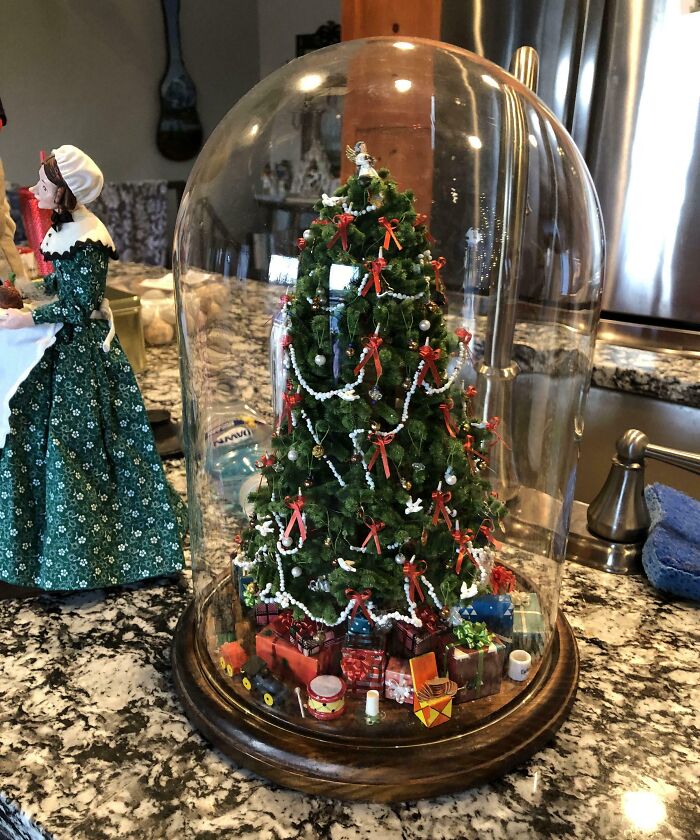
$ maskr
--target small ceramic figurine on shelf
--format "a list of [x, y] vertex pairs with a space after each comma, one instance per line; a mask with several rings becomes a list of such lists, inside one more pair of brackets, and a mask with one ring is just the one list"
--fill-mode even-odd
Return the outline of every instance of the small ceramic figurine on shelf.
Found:
[[133, 372], [107, 320], [109, 310], [103, 299], [109, 258], [117, 255], [107, 228], [84, 206], [98, 197], [103, 185], [103, 174], [89, 156], [70, 144], [56, 149], [43, 164], [34, 191], [40, 207], [53, 209], [53, 224], [42, 242], [42, 253], [54, 263], [55, 272], [44, 280], [44, 287], [58, 299], [32, 310], [6, 310], [0, 322], [0, 351], [3, 361], [0, 377], [0, 580], [17, 585], [52, 590], [91, 589], [175, 572], [183, 566], [181, 539], [184, 528], [184, 507], [166, 480]]

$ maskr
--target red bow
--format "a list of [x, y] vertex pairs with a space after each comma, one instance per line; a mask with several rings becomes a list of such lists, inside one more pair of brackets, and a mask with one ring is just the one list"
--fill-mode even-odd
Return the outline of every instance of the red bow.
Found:
[[359, 609], [361, 611], [371, 624], [375, 624], [366, 606], [366, 602], [368, 601], [372, 594], [370, 589], [366, 589], [360, 593], [348, 588], [345, 592], [346, 597], [352, 600], [354, 606], [350, 615], [350, 620], [354, 619]]
[[386, 229], [383, 247], [384, 251], [388, 249], [392, 238], [396, 245], [398, 250], [402, 250], [402, 246], [399, 242], [394, 232], [396, 228], [399, 224], [399, 220], [395, 218], [390, 221], [384, 217], [380, 217], [377, 222]]
[[476, 388], [474, 386], [470, 385], [466, 388], [465, 392], [465, 396], [467, 399], [471, 399], [475, 397], [478, 393]]
[[470, 528], [463, 530], [454, 530], [452, 533], [453, 538], [458, 545], [459, 551], [455, 568], [456, 575], [460, 574], [464, 556], [468, 556], [472, 563], [476, 566], [474, 559], [469, 550], [468, 543], [472, 542], [474, 538], [474, 533]]
[[432, 374], [434, 381], [438, 387], [441, 384], [439, 372], [435, 366], [435, 361], [439, 360], [441, 356], [441, 349], [433, 349], [428, 345], [420, 346], [419, 354], [424, 363], [417, 380], [417, 386], [422, 384], [428, 372]]
[[514, 573], [510, 570], [500, 565], [495, 565], [492, 570], [490, 580], [493, 594], [504, 594], [514, 591], [516, 581]]
[[450, 437], [455, 438], [456, 436], [456, 430], [452, 422], [450, 411], [454, 406], [454, 401], [450, 398], [447, 403], [441, 403], [439, 407], [443, 414], [447, 430]]
[[365, 339], [366, 346], [369, 350], [358, 364], [354, 370], [354, 374], [357, 375], [371, 359], [374, 359], [377, 380], [382, 376], [382, 368], [378, 351], [384, 340], [377, 334], [373, 334]]
[[303, 251], [306, 246], [306, 242], [303, 237], [299, 237], [297, 240], [297, 246], [301, 252], [302, 251]]
[[446, 265], [446, 259], [442, 256], [435, 260], [431, 260], [431, 265], [434, 270], [435, 275], [435, 279], [436, 289], [439, 291], [444, 291], [444, 285], [441, 279], [440, 274], [441, 269]]
[[386, 451], [386, 447], [394, 440], [395, 434], [380, 435], [375, 433], [370, 433], [368, 437], [373, 444], [377, 447], [367, 467], [368, 471], [371, 471], [381, 452], [382, 461], [386, 478], [390, 478], [390, 470]]
[[378, 533], [385, 528], [385, 522], [376, 522], [373, 520], [369, 520], [364, 523], [368, 526], [369, 531], [362, 545], [363, 549], [373, 537], [374, 540], [377, 554], [381, 554], [381, 546], [378, 537]]
[[486, 429], [492, 434], [493, 434], [496, 439], [489, 444], [490, 447], [495, 446], [497, 441], [500, 441], [508, 450], [510, 447], [503, 438], [496, 430], [502, 420], [497, 416], [495, 416], [485, 424]]
[[302, 402], [303, 396], [301, 393], [285, 393], [282, 395], [283, 403], [283, 408], [278, 425], [278, 432], [280, 431], [283, 421], [287, 419], [288, 433], [291, 434], [292, 430], [292, 409], [297, 407]]
[[421, 601], [424, 601], [425, 599], [420, 583], [419, 578], [426, 570], [427, 566], [425, 561], [420, 561], [416, 564], [409, 562], [404, 563], [402, 569], [404, 576], [408, 579], [409, 585], [409, 592], [408, 596], [410, 601], [415, 602], [415, 597], [416, 591]]
[[438, 617], [435, 612], [426, 605], [422, 603], [416, 610], [416, 615], [421, 621], [424, 629], [430, 633], [436, 633], [440, 628]]
[[456, 328], [455, 333], [460, 341], [461, 342], [466, 344], [470, 343], [473, 336], [468, 330], [463, 327], [461, 327], [457, 329]]
[[[374, 285], [374, 289], [377, 296], [381, 291], [381, 273], [388, 263], [381, 256], [375, 260], [365, 264], [370, 270]], [[370, 289], [372, 284], [366, 281], [362, 292], [362, 296], [366, 296]]]
[[281, 611], [279, 614], [270, 624], [271, 629], [278, 635], [284, 637], [289, 636], [291, 628], [293, 622], [293, 618], [291, 610]]
[[268, 456], [266, 451], [263, 456], [260, 458], [256, 464], [256, 467], [261, 468], [269, 467], [273, 465], [276, 461], [275, 455]]
[[318, 629], [318, 625], [314, 621], [307, 617], [305, 617], [294, 622], [289, 632], [293, 632], [299, 639], [308, 639], [315, 635]]
[[[428, 219], [427, 214], [419, 213], [416, 217], [414, 224], [414, 229], [422, 225], [425, 225]], [[426, 228], [425, 233], [426, 237], [431, 243], [435, 243], [435, 239], [430, 232]]]
[[432, 520], [432, 525], [437, 525], [440, 515], [442, 515], [447, 525], [448, 529], [451, 529], [452, 524], [445, 506], [451, 499], [451, 492], [447, 491], [436, 490], [432, 492], [432, 498], [435, 503], [435, 509]]
[[492, 536], [493, 529], [493, 525], [490, 521], [482, 524], [479, 529], [479, 532], [484, 535], [488, 543], [490, 543], [496, 550], [500, 549], [502, 544], [498, 541]]
[[285, 537], [289, 536], [295, 523], [297, 523], [302, 541], [306, 541], [306, 527], [303, 520], [301, 512], [304, 506], [304, 498], [300, 495], [296, 497], [286, 496], [285, 503], [293, 512], [292, 517], [284, 533]]
[[340, 237], [342, 245], [344, 251], [348, 251], [348, 244], [347, 237], [349, 225], [354, 221], [354, 217], [352, 214], [345, 213], [333, 216], [333, 222], [337, 228], [336, 232], [327, 245], [330, 250]]
[[293, 298], [291, 295], [284, 294], [280, 296], [280, 302], [283, 307], [291, 302], [292, 302]]

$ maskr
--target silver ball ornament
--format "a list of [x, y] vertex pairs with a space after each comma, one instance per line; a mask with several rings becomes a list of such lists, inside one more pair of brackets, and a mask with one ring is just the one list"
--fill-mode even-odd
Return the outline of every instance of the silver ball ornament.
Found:
[[305, 229], [303, 232], [302, 236], [305, 242], [310, 242], [313, 238], [313, 232], [309, 229]]
[[292, 576], [296, 578], [301, 576], [302, 575], [302, 571], [301, 567], [298, 566], [294, 566], [291, 571]]
[[288, 461], [289, 460], [293, 462], [297, 460], [298, 458], [298, 452], [294, 449], [290, 449], [287, 454]]
[[289, 536], [284, 536], [281, 541], [284, 547], [290, 547], [293, 543], [293, 539]]
[[398, 565], [402, 565], [406, 560], [406, 558], [404, 554], [400, 553], [395, 556], [395, 561]]
[[323, 366], [326, 362], [326, 357], [322, 354], [317, 354], [314, 359], [315, 364], [318, 366]]
[[452, 474], [448, 474], [445, 478], [446, 483], [451, 486], [455, 485], [457, 483], [457, 479], [456, 475]]
[[421, 331], [427, 331], [429, 330], [431, 325], [429, 320], [428, 319], [424, 319], [420, 321], [418, 326]]

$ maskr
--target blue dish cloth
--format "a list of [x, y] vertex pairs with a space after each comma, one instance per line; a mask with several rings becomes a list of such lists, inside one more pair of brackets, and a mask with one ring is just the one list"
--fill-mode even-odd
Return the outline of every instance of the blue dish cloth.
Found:
[[654, 484], [645, 488], [645, 498], [650, 512], [651, 528], [642, 552], [642, 562], [649, 580], [656, 588], [681, 597], [700, 601], [700, 503], [677, 490], [660, 484]]

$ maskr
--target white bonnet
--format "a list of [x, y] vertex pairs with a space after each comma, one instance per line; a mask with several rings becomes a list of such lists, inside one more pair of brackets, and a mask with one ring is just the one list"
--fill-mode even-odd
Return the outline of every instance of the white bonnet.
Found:
[[102, 172], [92, 159], [80, 149], [72, 145], [63, 145], [52, 151], [61, 174], [62, 178], [80, 203], [87, 204], [95, 200], [102, 191], [104, 180]]

